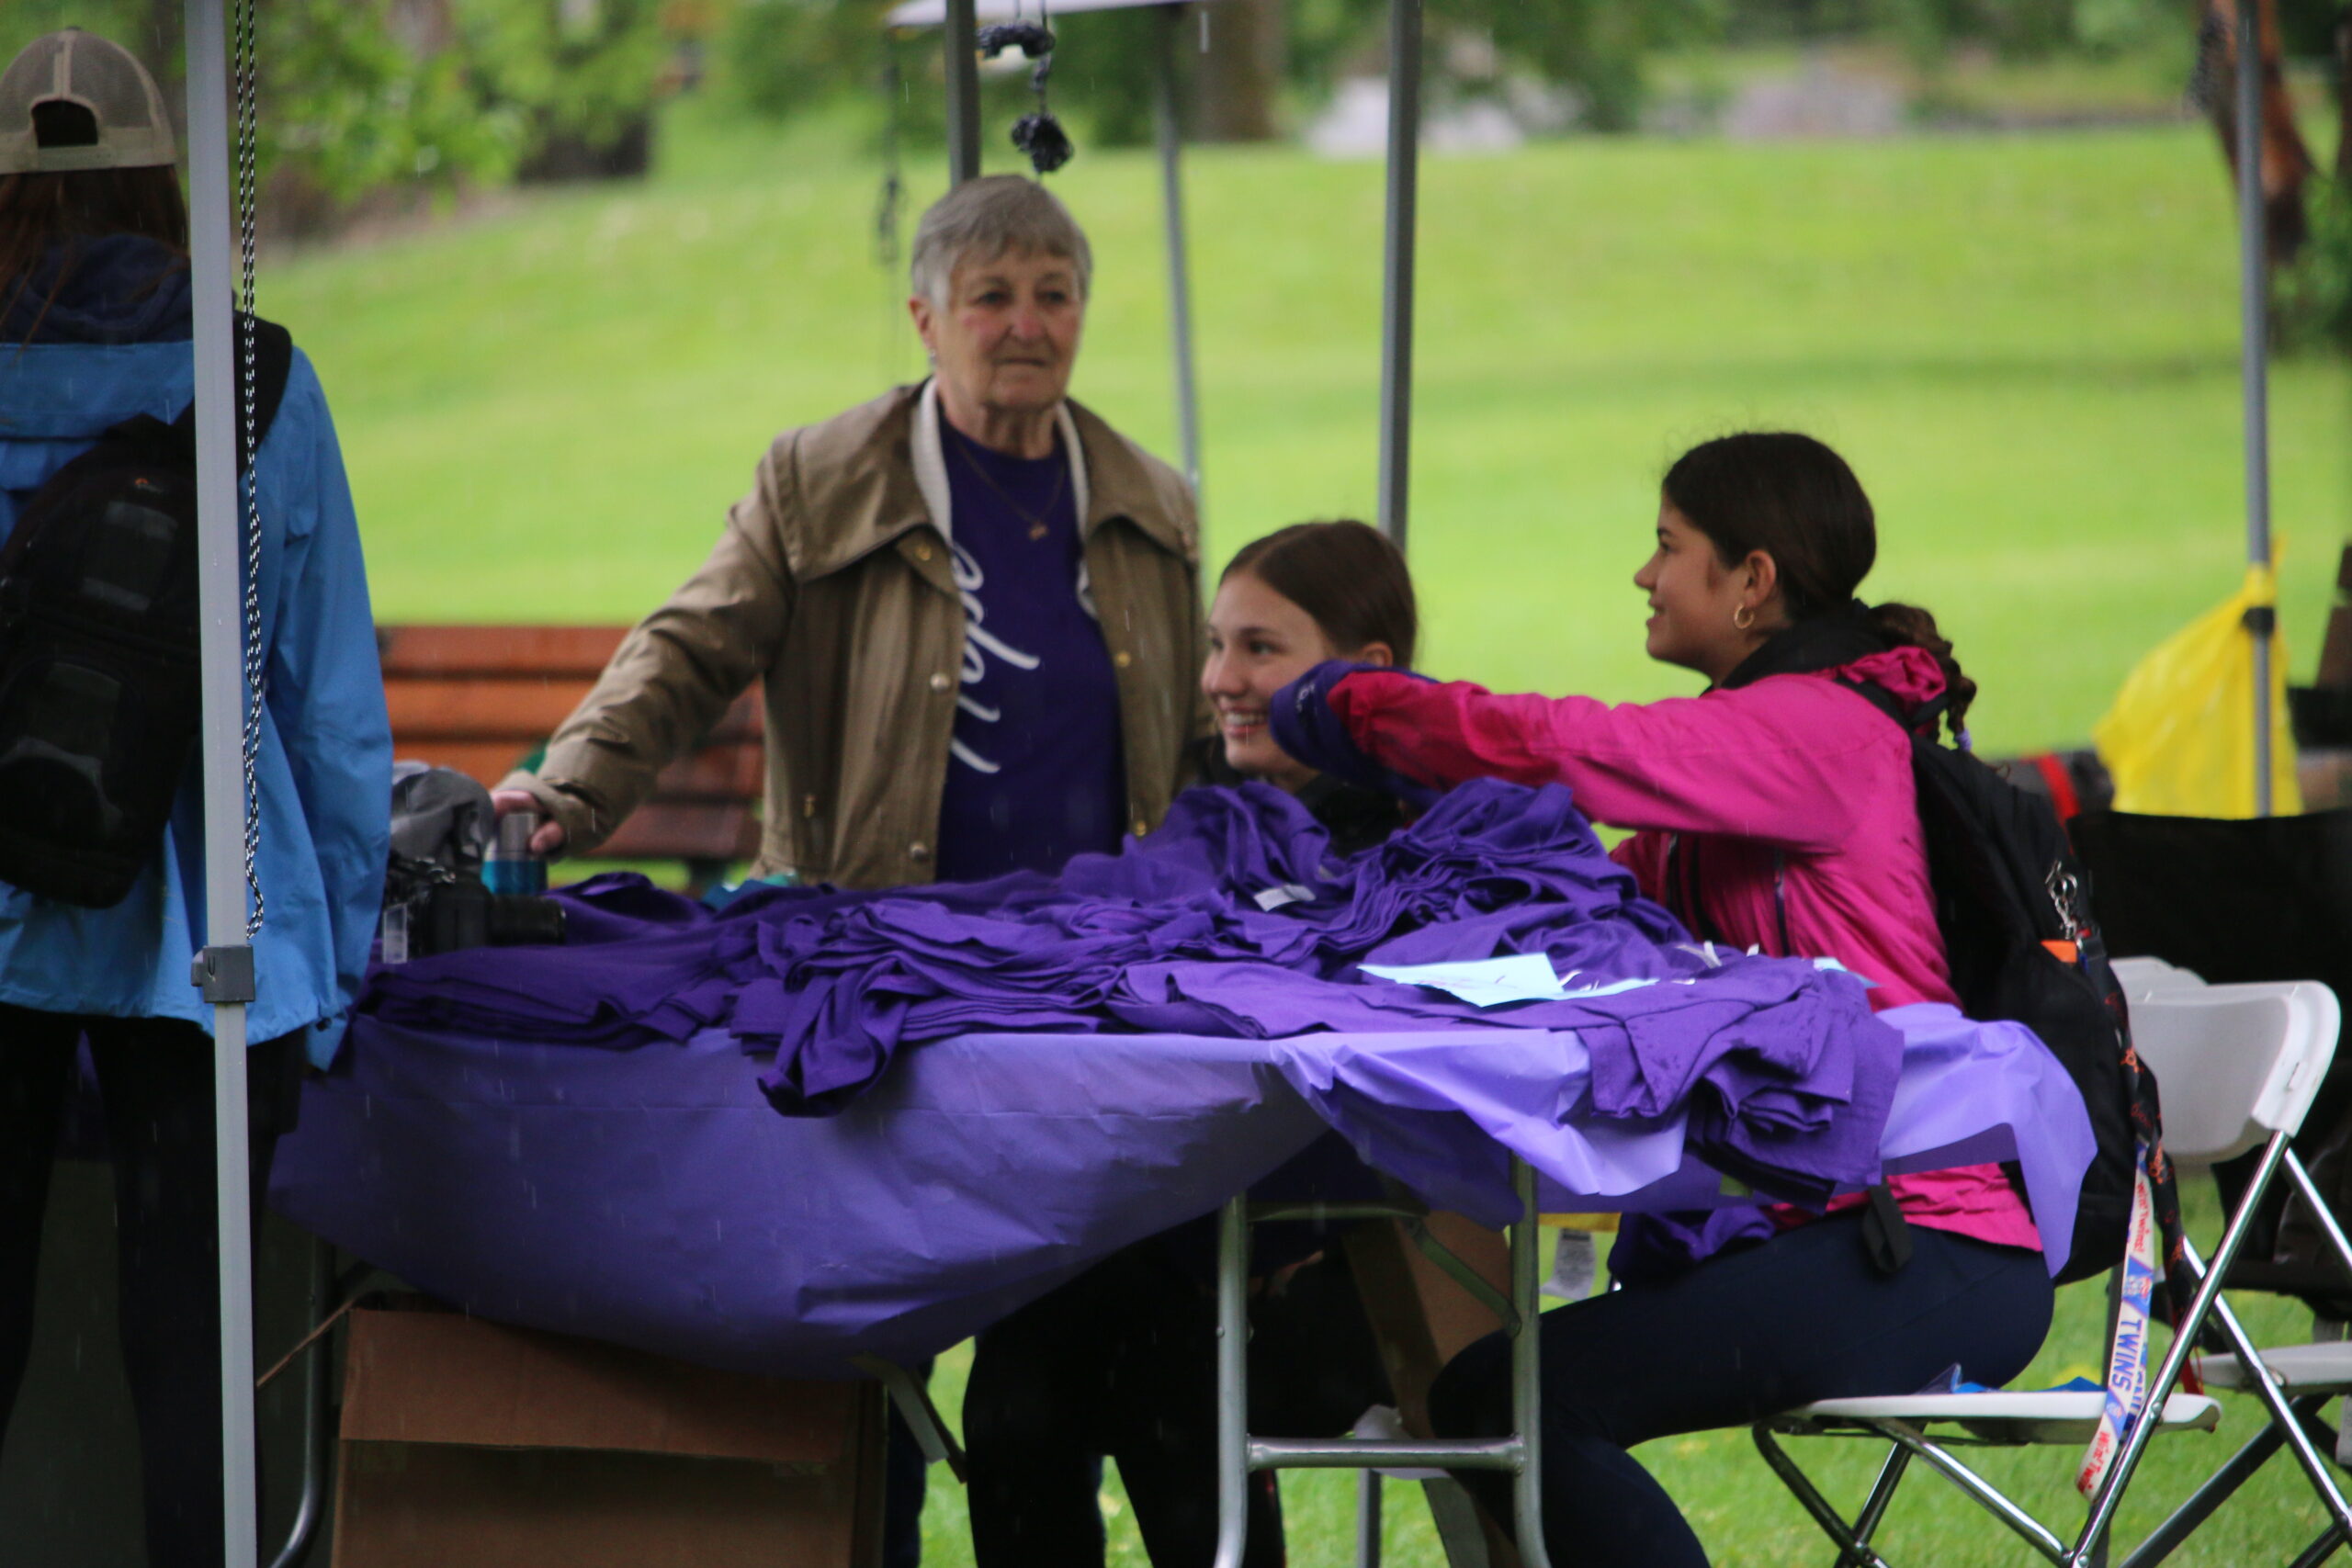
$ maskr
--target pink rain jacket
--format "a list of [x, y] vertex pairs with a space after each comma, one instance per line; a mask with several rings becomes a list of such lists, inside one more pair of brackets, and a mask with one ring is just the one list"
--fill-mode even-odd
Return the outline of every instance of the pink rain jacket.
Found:
[[[1869, 682], [1916, 705], [1942, 692], [1941, 671], [1926, 650], [1905, 646], [1830, 672], [1768, 676], [1747, 686], [1643, 705], [1611, 705], [1587, 697], [1498, 696], [1470, 682], [1434, 683], [1374, 671], [1351, 673], [1331, 689], [1329, 702], [1359, 746], [1380, 762], [1415, 780], [1446, 787], [1475, 776], [1567, 784], [1592, 820], [1636, 831], [1613, 852], [1647, 895], [1672, 908], [1698, 935], [1769, 953], [1831, 956], [1874, 983], [1873, 1007], [1955, 999], [1930, 896], [1907, 737], [1865, 697], [1833, 683], [1838, 675]], [[1996, 1165], [1894, 1178], [1890, 1184], [1911, 1222], [2004, 1245], [2038, 1247], [2038, 1235], [2021, 1200]]]

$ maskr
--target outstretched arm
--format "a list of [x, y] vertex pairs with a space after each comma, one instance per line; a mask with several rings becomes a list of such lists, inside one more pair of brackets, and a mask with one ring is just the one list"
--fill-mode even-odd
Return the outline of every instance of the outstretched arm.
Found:
[[532, 840], [535, 850], [587, 850], [603, 841], [650, 793], [662, 768], [707, 733], [733, 700], [765, 669], [788, 626], [797, 596], [781, 550], [776, 522], [793, 484], [790, 445], [781, 444], [762, 460], [754, 491], [731, 508], [720, 537], [702, 568], [626, 637], [592, 691], [551, 738], [537, 771], [512, 773], [492, 795], [501, 812], [533, 806], [551, 818]]
[[1278, 695], [1276, 739], [1304, 761], [1351, 777], [1350, 767], [1386, 770], [1418, 784], [1443, 788], [1476, 777], [1571, 786], [1587, 816], [1616, 826], [1747, 837], [1807, 852], [1832, 849], [1850, 831], [1853, 818], [1838, 777], [1844, 761], [1869, 745], [1874, 713], [1825, 681], [1778, 681], [1709, 696], [1613, 706], [1590, 698], [1498, 695], [1470, 682], [1436, 682], [1405, 672], [1325, 665]]

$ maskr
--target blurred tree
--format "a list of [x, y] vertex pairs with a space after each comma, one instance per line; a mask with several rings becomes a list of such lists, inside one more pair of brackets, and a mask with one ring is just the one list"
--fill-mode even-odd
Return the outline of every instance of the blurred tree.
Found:
[[[563, 143], [612, 152], [640, 169], [657, 79], [667, 52], [655, 0], [255, 0], [261, 85], [260, 152], [270, 187], [266, 205], [275, 227], [304, 232], [367, 194], [390, 187], [501, 183]], [[40, 32], [69, 25], [104, 33], [135, 51], [155, 73], [184, 126], [182, 0], [8, 0], [0, 9], [0, 43], [10, 52]]]
[[[1429, 0], [1427, 17], [1432, 46], [1445, 34], [1468, 35], [1491, 45], [1498, 68], [1573, 90], [1580, 105], [1579, 121], [1589, 130], [1621, 131], [1637, 129], [1645, 98], [1645, 58], [1659, 49], [1721, 40], [1751, 4], [1775, 14], [1766, 31], [1782, 32], [1797, 6], [1858, 4], [1863, 0]], [[1385, 0], [1290, 0], [1289, 79], [1311, 96], [1326, 96], [1344, 74], [1378, 67], [1385, 50]]]
[[1503, 58], [1548, 82], [1574, 88], [1581, 101], [1580, 119], [1587, 129], [1612, 133], [1637, 129], [1645, 97], [1644, 60], [1659, 48], [1720, 38], [1730, 17], [1730, 0], [1555, 0], [1538, 6], [1517, 0], [1430, 0], [1431, 20], [1483, 28]]
[[650, 166], [653, 99], [670, 48], [661, 26], [660, 0], [432, 0], [454, 10], [458, 53], [470, 69], [486, 103], [522, 112], [529, 121], [526, 147], [518, 170], [526, 178], [553, 179], [642, 175]]
[[2336, 182], [2346, 192], [2352, 192], [2352, 4], [2346, 4], [2342, 9], [2332, 39], [2335, 66], [2334, 77], [2338, 119], [2338, 143], [2335, 168]]
[[[1160, 52], [1165, 44], [1165, 18], [1154, 8], [1066, 14], [1054, 18], [1057, 42], [1051, 90], [1057, 113], [1075, 113], [1083, 121], [1085, 142], [1103, 146], [1147, 145], [1153, 138]], [[1179, 44], [1179, 70], [1199, 56]]]
[[1364, 64], [1384, 39], [1385, 0], [1288, 0], [1286, 10], [1286, 60], [1290, 83], [1317, 99], [1327, 97], [1351, 68]]
[[[330, 209], [383, 186], [469, 180], [495, 184], [512, 175], [535, 130], [530, 105], [503, 96], [469, 57], [462, 17], [453, 40], [431, 51], [412, 47], [385, 0], [271, 0], [259, 9], [263, 107], [258, 124], [264, 162], [282, 184], [273, 194], [299, 204], [310, 186]], [[424, 27], [435, 20], [402, 1], [403, 18]], [[521, 0], [493, 0], [513, 7]]]
[[1271, 139], [1277, 134], [1277, 99], [1285, 67], [1286, 42], [1284, 8], [1282, 0], [1227, 0], [1197, 9], [1202, 44], [1192, 76], [1192, 136], [1205, 141], [1247, 141]]
[[747, 106], [763, 117], [782, 118], [849, 93], [872, 91], [880, 69], [884, 20], [892, 0], [739, 0], [719, 33], [719, 49], [731, 85]]
[[[2278, 0], [2255, 0], [2259, 50], [2260, 142], [2258, 170], [2266, 219], [2268, 264], [2274, 270], [2292, 264], [2309, 234], [2304, 186], [2315, 167], [2298, 128], [2285, 80]], [[2238, 166], [2238, 34], [2244, 0], [2202, 0], [2199, 62], [2192, 96], [2207, 111], [2234, 184]]]

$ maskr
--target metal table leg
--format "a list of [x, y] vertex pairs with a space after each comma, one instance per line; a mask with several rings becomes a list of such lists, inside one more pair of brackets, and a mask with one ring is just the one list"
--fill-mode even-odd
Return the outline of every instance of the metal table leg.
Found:
[[[1291, 1468], [1370, 1469], [1404, 1465], [1510, 1471], [1514, 1476], [1514, 1509], [1522, 1568], [1550, 1568], [1543, 1533], [1538, 1433], [1541, 1403], [1539, 1262], [1540, 1235], [1535, 1173], [1514, 1156], [1510, 1168], [1521, 1212], [1511, 1235], [1511, 1401], [1516, 1432], [1505, 1438], [1447, 1440], [1272, 1439], [1252, 1438], [1248, 1429], [1247, 1320], [1248, 1229], [1254, 1213], [1244, 1194], [1228, 1201], [1220, 1213], [1216, 1280], [1219, 1524], [1216, 1568], [1239, 1568], [1246, 1545], [1249, 1477], [1252, 1471]], [[1349, 1204], [1348, 1217], [1414, 1217], [1419, 1211], [1412, 1205]], [[1261, 1218], [1287, 1212], [1270, 1204]]]

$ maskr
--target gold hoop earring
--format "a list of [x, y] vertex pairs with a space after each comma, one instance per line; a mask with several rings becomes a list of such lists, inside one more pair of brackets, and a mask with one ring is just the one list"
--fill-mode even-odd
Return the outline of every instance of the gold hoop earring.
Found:
[[1736, 628], [1744, 631], [1751, 629], [1754, 624], [1754, 612], [1752, 607], [1744, 604], [1736, 608], [1732, 620]]

